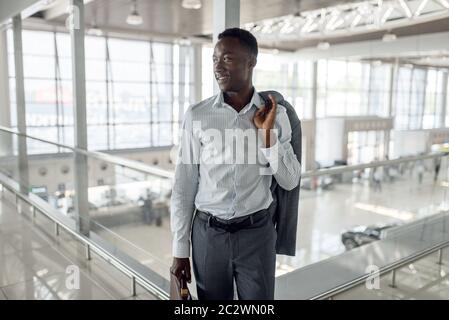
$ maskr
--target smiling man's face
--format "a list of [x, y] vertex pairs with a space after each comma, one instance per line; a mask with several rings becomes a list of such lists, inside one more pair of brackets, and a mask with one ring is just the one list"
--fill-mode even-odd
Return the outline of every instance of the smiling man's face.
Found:
[[251, 54], [248, 48], [243, 45], [237, 38], [231, 37], [224, 37], [218, 41], [215, 47], [213, 57], [214, 74], [221, 92], [239, 92], [244, 88], [252, 86], [252, 72], [257, 60], [251, 55]]

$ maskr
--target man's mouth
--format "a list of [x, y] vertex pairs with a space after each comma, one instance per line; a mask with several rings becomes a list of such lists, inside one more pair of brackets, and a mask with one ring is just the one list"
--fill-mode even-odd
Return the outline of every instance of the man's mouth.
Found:
[[216, 80], [219, 82], [226, 82], [230, 77], [227, 75], [216, 75]]

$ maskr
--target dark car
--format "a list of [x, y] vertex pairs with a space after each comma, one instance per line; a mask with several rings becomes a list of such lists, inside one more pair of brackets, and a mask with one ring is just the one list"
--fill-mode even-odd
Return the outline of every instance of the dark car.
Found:
[[341, 237], [341, 240], [347, 250], [351, 250], [351, 249], [385, 238], [385, 230], [397, 226], [397, 224], [387, 224], [389, 225], [375, 226], [358, 226], [354, 228], [343, 233]]

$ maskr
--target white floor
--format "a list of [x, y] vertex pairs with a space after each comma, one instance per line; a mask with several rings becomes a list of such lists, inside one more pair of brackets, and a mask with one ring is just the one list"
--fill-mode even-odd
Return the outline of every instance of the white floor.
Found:
[[[138, 287], [138, 296], [132, 297], [130, 292], [129, 279], [100, 258], [93, 255], [93, 259], [88, 262], [85, 258], [85, 250], [78, 242], [62, 231], [59, 237], [55, 237], [52, 233], [53, 227], [46, 218], [38, 214], [34, 221], [24, 206], [22, 210], [23, 214], [18, 213], [9, 195], [5, 192], [4, 197], [0, 199], [0, 300], [42, 299], [46, 300], [67, 299], [152, 299], [155, 298]], [[79, 270], [79, 282], [75, 280], [75, 269]]]
[[[297, 252], [296, 257], [278, 256], [277, 263], [277, 276], [297, 268], [314, 263], [339, 254], [345, 250], [340, 238], [343, 231], [357, 225], [366, 225], [390, 223], [406, 223], [437, 212], [448, 205], [445, 201], [445, 192], [447, 188], [441, 186], [441, 180], [435, 185], [432, 179], [432, 174], [429, 172], [420, 186], [416, 178], [406, 175], [402, 178], [392, 183], [382, 183], [382, 192], [374, 192], [367, 183], [339, 184], [332, 190], [322, 191], [313, 191], [301, 190], [297, 244]], [[171, 263], [171, 236], [168, 217], [163, 223], [162, 227], [140, 223], [123, 225], [115, 228], [111, 231], [104, 231], [103, 236], [108, 238], [121, 248], [165, 277], [169, 277], [169, 267]]]
[[[24, 207], [22, 215], [17, 212], [10, 197], [1, 201], [0, 210], [0, 299], [154, 299], [140, 288], [138, 297], [131, 297], [128, 278], [99, 258], [87, 262], [84, 257], [85, 249], [67, 235], [53, 236], [53, 225], [39, 214], [34, 221]], [[436, 212], [447, 206], [445, 188], [441, 186], [441, 181], [434, 185], [430, 172], [420, 186], [414, 178], [406, 177], [393, 183], [383, 183], [382, 192], [374, 193], [367, 183], [337, 185], [334, 190], [315, 192], [301, 190], [300, 209], [298, 227], [297, 257], [278, 256], [277, 274], [281, 274], [302, 266], [316, 262], [338, 254], [344, 250], [340, 240], [341, 231], [355, 225], [397, 222], [405, 223]], [[420, 291], [425, 296], [449, 297], [446, 289], [449, 279], [445, 276], [449, 271], [447, 266], [439, 266], [435, 264], [436, 258], [430, 257], [399, 271], [397, 276], [398, 288], [394, 289], [388, 286], [389, 277], [381, 277], [381, 290], [362, 292], [367, 290], [363, 285], [335, 297], [341, 299], [364, 298], [378, 298], [407, 299], [420, 298]], [[161, 227], [141, 224], [128, 224], [103, 232], [103, 236], [128, 253], [164, 276], [168, 278], [171, 261], [171, 238], [168, 218]], [[68, 275], [65, 270], [72, 265], [79, 266], [81, 289], [68, 289], [67, 284]]]

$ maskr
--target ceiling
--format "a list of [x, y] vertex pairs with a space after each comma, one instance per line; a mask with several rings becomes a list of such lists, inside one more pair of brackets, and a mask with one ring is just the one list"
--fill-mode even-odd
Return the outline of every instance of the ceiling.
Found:
[[[96, 25], [101, 29], [108, 32], [131, 33], [143, 35], [175, 37], [175, 38], [190, 37], [201, 37], [210, 40], [212, 32], [213, 0], [202, 0], [202, 6], [200, 10], [184, 9], [181, 4], [183, 0], [137, 0], [137, 8], [143, 19], [143, 24], [139, 26], [127, 25], [126, 20], [131, 8], [132, 0], [85, 0], [85, 20], [87, 28]], [[398, 38], [432, 33], [449, 31], [449, 7], [445, 12], [441, 1], [449, 2], [448, 0], [426, 0], [423, 12], [438, 9], [444, 11], [442, 15], [429, 19], [424, 19], [401, 17], [401, 8], [397, 2], [402, 0], [367, 0], [373, 7], [395, 5], [395, 10], [391, 16], [394, 23], [392, 28], [366, 28], [356, 32], [348, 28], [336, 33], [322, 32], [316, 36], [303, 36], [299, 32], [293, 33], [293, 37], [266, 36], [256, 33], [260, 46], [266, 48], [274, 48], [287, 51], [296, 51], [307, 48], [315, 48], [319, 42], [326, 41], [333, 45], [364, 41], [379, 40], [387, 32], [394, 33]], [[274, 18], [295, 17], [306, 17], [309, 12], [323, 12], [323, 8], [327, 8], [327, 12], [331, 12], [335, 6], [354, 7], [362, 1], [336, 0], [240, 0], [241, 7], [240, 12], [242, 26], [255, 25]], [[56, 0], [50, 7], [37, 15], [50, 23], [63, 24], [67, 16], [66, 11], [68, 0]], [[427, 63], [448, 65], [446, 57], [442, 62], [439, 55], [431, 59], [433, 60], [414, 57], [410, 58], [423, 64]], [[424, 0], [403, 0], [409, 4], [413, 14]], [[405, 18], [401, 23], [397, 23], [399, 18]]]
[[[138, 13], [143, 17], [143, 24], [139, 26], [131, 26], [126, 23], [126, 18], [129, 14], [132, 2], [131, 0], [85, 0], [85, 20], [87, 25], [95, 24], [99, 27], [108, 30], [117, 30], [182, 37], [203, 36], [211, 36], [213, 29], [212, 21], [213, 11], [213, 0], [202, 0], [202, 6], [199, 10], [185, 9], [181, 6], [182, 0], [137, 0]], [[355, 2], [350, 0], [241, 0], [241, 24], [287, 15], [293, 13], [318, 9], [332, 5]], [[68, 4], [68, 0], [57, 0], [53, 6], [61, 9], [53, 8], [39, 14], [48, 21], [63, 23], [67, 16], [65, 10]]]

